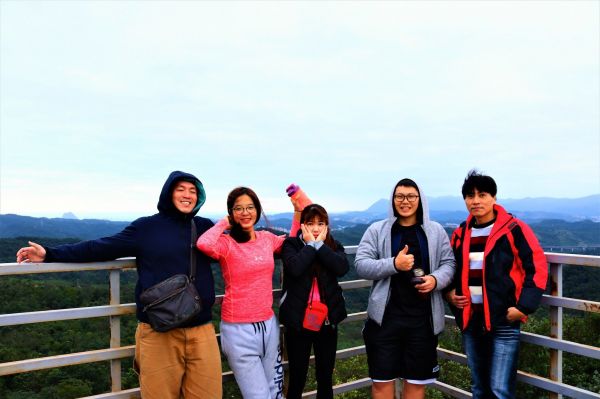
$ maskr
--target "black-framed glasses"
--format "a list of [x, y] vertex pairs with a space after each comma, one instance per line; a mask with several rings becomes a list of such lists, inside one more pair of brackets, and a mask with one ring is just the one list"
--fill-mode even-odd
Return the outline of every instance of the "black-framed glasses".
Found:
[[252, 213], [256, 211], [256, 207], [254, 205], [250, 205], [246, 207], [238, 206], [232, 208], [232, 211], [236, 214], [241, 214], [245, 212]]
[[403, 202], [405, 199], [409, 202], [415, 202], [419, 196], [420, 195], [412, 194], [405, 195], [401, 194], [395, 194], [394, 196], [394, 200], [397, 202]]

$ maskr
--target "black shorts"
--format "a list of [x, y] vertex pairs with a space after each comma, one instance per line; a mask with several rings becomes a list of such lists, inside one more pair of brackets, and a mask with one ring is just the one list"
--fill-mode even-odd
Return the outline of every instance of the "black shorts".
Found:
[[368, 319], [363, 330], [363, 336], [366, 348], [370, 378], [376, 381], [388, 381], [400, 378], [417, 381], [424, 381], [437, 378], [439, 374], [439, 366], [437, 360], [437, 349], [438, 337], [433, 333], [429, 322], [419, 324], [415, 327], [407, 326], [406, 322], [400, 323], [392, 317], [385, 317], [381, 327], [374, 320]]

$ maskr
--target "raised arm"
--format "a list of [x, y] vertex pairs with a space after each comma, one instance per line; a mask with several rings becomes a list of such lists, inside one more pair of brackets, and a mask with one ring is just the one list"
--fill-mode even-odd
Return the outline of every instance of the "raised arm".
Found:
[[227, 255], [228, 247], [226, 240], [223, 234], [225, 230], [231, 229], [230, 221], [228, 216], [225, 217], [199, 237], [196, 244], [197, 248], [204, 253], [214, 259], [218, 260]]
[[292, 237], [296, 237], [299, 229], [300, 229], [300, 212], [294, 212], [294, 215], [290, 229], [290, 233], [289, 236]]
[[294, 208], [294, 216], [293, 216], [289, 237], [296, 237], [299, 229], [300, 229], [300, 221], [301, 213], [306, 206], [312, 204], [312, 201], [300, 187], [294, 184], [289, 185], [286, 190], [286, 191]]

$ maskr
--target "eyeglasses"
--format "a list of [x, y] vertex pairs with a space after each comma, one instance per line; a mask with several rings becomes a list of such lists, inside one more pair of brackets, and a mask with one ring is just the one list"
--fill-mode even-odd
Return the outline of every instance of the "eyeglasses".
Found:
[[238, 206], [232, 208], [232, 211], [236, 214], [241, 214], [245, 212], [252, 213], [253, 213], [256, 211], [256, 207], [254, 205], [250, 205], [246, 207]]
[[410, 194], [406, 195], [398, 194], [399, 195], [394, 195], [394, 200], [397, 202], [402, 202], [406, 199], [409, 202], [415, 202], [419, 196], [420, 195]]

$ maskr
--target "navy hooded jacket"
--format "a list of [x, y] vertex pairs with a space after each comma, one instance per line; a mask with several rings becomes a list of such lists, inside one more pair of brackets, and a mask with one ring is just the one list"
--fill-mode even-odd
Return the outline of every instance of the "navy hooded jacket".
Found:
[[[47, 248], [45, 262], [81, 262], [106, 261], [124, 257], [136, 257], [138, 279], [135, 292], [138, 320], [148, 323], [148, 317], [142, 312], [143, 308], [139, 301], [140, 294], [146, 289], [176, 274], [190, 274], [191, 218], [196, 223], [198, 237], [214, 225], [211, 220], [194, 216], [205, 201], [205, 192], [201, 182], [194, 175], [174, 170], [169, 176], [162, 189], [158, 204], [159, 213], [135, 220], [121, 232], [112, 236], [78, 243]], [[210, 267], [211, 259], [195, 249], [196, 253], [196, 275], [195, 286], [202, 299], [203, 309], [196, 319], [182, 327], [197, 326], [211, 321], [211, 309], [215, 299], [213, 274]], [[172, 194], [175, 183], [182, 180], [194, 183], [197, 189], [197, 204], [190, 214], [185, 214], [176, 209], [172, 199]]]

